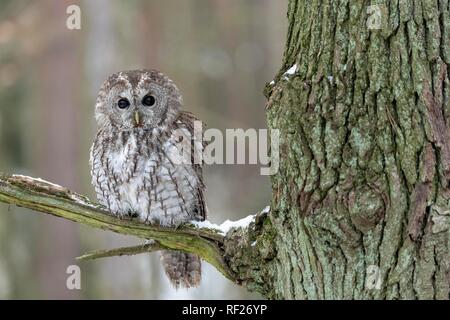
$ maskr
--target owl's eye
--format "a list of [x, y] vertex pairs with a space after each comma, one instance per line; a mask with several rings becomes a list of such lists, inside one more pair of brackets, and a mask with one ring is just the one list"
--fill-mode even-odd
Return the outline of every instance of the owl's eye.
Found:
[[123, 98], [118, 101], [118, 106], [120, 109], [124, 109], [128, 107], [130, 104], [130, 103], [127, 99]]
[[146, 106], [153, 106], [155, 104], [156, 100], [154, 96], [150, 95], [146, 95], [142, 100], [142, 104]]

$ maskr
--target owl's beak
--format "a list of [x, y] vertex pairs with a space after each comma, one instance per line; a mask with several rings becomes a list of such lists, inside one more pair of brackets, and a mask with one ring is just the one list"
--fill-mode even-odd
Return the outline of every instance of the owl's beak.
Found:
[[135, 110], [134, 117], [136, 124], [136, 126], [139, 126], [140, 124], [140, 118], [139, 113], [140, 112], [136, 111]]

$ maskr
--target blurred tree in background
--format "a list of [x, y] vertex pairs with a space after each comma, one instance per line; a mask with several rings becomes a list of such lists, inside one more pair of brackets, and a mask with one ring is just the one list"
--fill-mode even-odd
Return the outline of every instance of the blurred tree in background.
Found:
[[[106, 76], [116, 71], [137, 68], [156, 68], [169, 75], [178, 85], [184, 97], [186, 109], [195, 113], [212, 128], [265, 128], [263, 87], [277, 71], [285, 40], [287, 1], [253, 0], [128, 1], [104, 0], [69, 1], [47, 0], [38, 1], [20, 0], [1, 0], [0, 9], [0, 171], [39, 176], [93, 197], [89, 174], [88, 155], [95, 129], [93, 110], [98, 89]], [[211, 267], [205, 265], [205, 274], [201, 288], [193, 290], [173, 290], [161, 272], [158, 254], [100, 260], [82, 263], [82, 290], [66, 290], [66, 267], [75, 263], [74, 257], [90, 248], [109, 248], [132, 244], [128, 238], [99, 231], [58, 219], [32, 214], [28, 210], [1, 205], [0, 210], [0, 298], [237, 298], [259, 298], [230, 283]], [[211, 214], [209, 219], [214, 222], [243, 217], [264, 207], [270, 198], [269, 178], [259, 175], [259, 166], [235, 165], [206, 166], [207, 198]], [[72, 4], [80, 5], [82, 18], [81, 30], [67, 30], [66, 25], [66, 7]], [[19, 214], [10, 214], [7, 210], [14, 210]]]

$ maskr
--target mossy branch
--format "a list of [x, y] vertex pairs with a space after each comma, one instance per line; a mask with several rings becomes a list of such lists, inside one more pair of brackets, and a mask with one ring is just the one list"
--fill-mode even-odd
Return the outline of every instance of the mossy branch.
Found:
[[108, 250], [102, 250], [90, 252], [76, 258], [78, 260], [92, 260], [100, 258], [120, 256], [127, 255], [134, 255], [142, 253], [147, 253], [157, 251], [164, 249], [169, 249], [161, 245], [157, 242], [152, 243], [134, 246], [129, 247], [125, 247]]
[[163, 249], [173, 249], [196, 254], [212, 265], [230, 280], [235, 281], [235, 276], [224, 260], [224, 237], [218, 230], [203, 228], [198, 228], [192, 225], [184, 225], [177, 228], [170, 228], [140, 223], [134, 219], [122, 219], [112, 216], [105, 208], [93, 203], [87, 198], [62, 187], [43, 180], [19, 175], [8, 175], [0, 174], [0, 202], [19, 206], [49, 214], [93, 227], [122, 234], [135, 236], [144, 239], [153, 239], [157, 243], [147, 245], [96, 252], [85, 255], [79, 258], [88, 259], [118, 255], [127, 255]]

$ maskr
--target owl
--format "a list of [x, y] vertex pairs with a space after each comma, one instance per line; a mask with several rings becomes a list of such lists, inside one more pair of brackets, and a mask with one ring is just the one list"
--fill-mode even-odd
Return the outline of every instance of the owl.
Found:
[[[165, 75], [155, 70], [133, 70], [115, 73], [108, 77], [100, 89], [95, 108], [95, 117], [98, 128], [91, 150], [90, 159], [92, 182], [96, 192], [99, 202], [108, 208], [112, 214], [121, 218], [134, 217], [145, 223], [176, 227], [183, 223], [193, 220], [201, 221], [206, 218], [206, 206], [204, 200], [205, 185], [202, 176], [202, 161], [195, 161], [203, 151], [203, 142], [194, 133], [194, 122], [199, 120], [192, 114], [181, 110], [183, 104], [181, 95], [176, 85]], [[175, 287], [198, 287], [201, 277], [201, 263], [198, 256], [182, 252], [172, 251], [162, 251], [161, 258], [166, 274]]]

